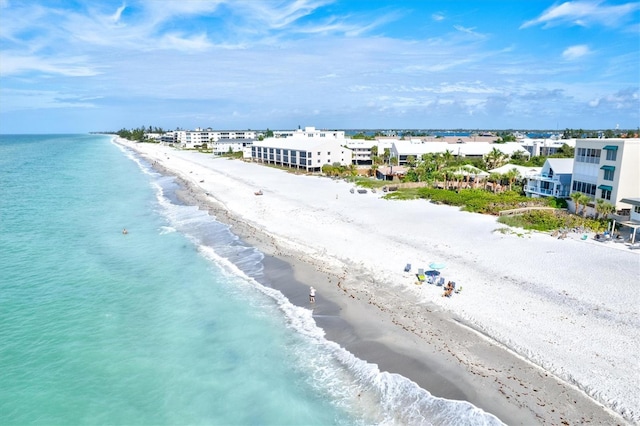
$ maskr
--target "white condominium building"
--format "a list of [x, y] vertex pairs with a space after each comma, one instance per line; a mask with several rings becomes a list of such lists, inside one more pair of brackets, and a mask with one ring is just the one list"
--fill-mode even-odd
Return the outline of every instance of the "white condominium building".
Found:
[[279, 138], [267, 138], [262, 141], [255, 141], [251, 147], [251, 159], [255, 161], [300, 169], [310, 172], [321, 172], [322, 166], [337, 164], [345, 166], [352, 165], [353, 151], [345, 147], [345, 140], [331, 139], [324, 139], [298, 135], [293, 137]]
[[163, 142], [175, 144], [182, 148], [188, 149], [192, 149], [203, 144], [210, 145], [220, 140], [234, 140], [238, 139], [243, 140], [252, 140], [256, 138], [256, 132], [251, 130], [243, 131], [214, 131], [211, 129], [198, 129], [194, 130], [176, 130], [165, 134], [162, 139]]
[[324, 140], [326, 139], [343, 140], [345, 139], [345, 131], [329, 130], [318, 130], [314, 127], [305, 127], [304, 130], [300, 129], [295, 130], [291, 131], [273, 131], [274, 138], [303, 137], [313, 139], [319, 139]]
[[594, 201], [600, 199], [614, 205], [617, 210], [627, 210], [634, 207], [622, 199], [631, 199], [640, 197], [640, 139], [578, 139], [576, 143], [571, 188], [571, 192], [581, 192], [591, 197]]

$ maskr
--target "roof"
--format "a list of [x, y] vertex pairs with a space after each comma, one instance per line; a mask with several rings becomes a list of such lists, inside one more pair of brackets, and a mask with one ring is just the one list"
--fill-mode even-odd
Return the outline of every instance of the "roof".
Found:
[[547, 158], [546, 162], [549, 166], [553, 170], [555, 174], [572, 174], [573, 170], [574, 158]]
[[328, 145], [331, 146], [341, 147], [346, 144], [346, 140], [335, 139], [331, 138], [328, 139], [322, 138], [298, 137], [292, 136], [294, 137], [280, 138], [266, 138], [262, 141], [255, 141], [253, 145], [259, 147], [271, 148], [292, 149], [300, 151], [311, 151]]
[[496, 173], [503, 174], [507, 173], [511, 170], [516, 169], [520, 175], [524, 177], [532, 175], [536, 175], [541, 173], [542, 167], [530, 167], [511, 164], [507, 163], [507, 164], [497, 168], [489, 170], [490, 173]]
[[623, 198], [619, 202], [629, 204], [635, 206], [640, 206], [640, 198]]

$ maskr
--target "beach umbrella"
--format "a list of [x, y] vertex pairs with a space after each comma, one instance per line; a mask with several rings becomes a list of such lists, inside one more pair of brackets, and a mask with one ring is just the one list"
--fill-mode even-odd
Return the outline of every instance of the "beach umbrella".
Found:
[[446, 264], [439, 262], [433, 262], [429, 264], [429, 268], [433, 270], [437, 270], [444, 269], [446, 266]]

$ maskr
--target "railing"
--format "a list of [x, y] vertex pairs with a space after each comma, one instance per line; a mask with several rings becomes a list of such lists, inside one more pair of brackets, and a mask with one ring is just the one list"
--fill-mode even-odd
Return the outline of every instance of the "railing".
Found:
[[556, 191], [549, 189], [544, 189], [536, 187], [527, 186], [525, 189], [525, 192], [535, 193], [537, 194], [553, 196], [561, 197], [565, 197], [569, 196], [569, 191], [565, 190], [561, 191]]
[[534, 174], [536, 175], [532, 175], [528, 176], [528, 179], [537, 180], [541, 180], [553, 182], [560, 182], [560, 179], [556, 177], [544, 174]]

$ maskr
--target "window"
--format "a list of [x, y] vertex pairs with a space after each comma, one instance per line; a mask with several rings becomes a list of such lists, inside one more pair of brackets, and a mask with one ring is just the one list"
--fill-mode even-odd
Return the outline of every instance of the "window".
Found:
[[582, 148], [578, 148], [575, 158], [577, 162], [594, 163], [596, 164], [600, 162], [600, 155], [601, 151], [600, 149]]
[[634, 211], [635, 213], [639, 213], [640, 215], [640, 206], [634, 206]]
[[581, 192], [588, 195], [593, 196], [597, 195], [596, 194], [596, 185], [594, 184], [578, 181], [573, 181], [572, 186], [572, 190], [577, 192]]
[[[611, 181], [615, 180], [614, 179], [614, 171], [612, 170], [604, 170], [604, 180]], [[615, 151], [611, 151], [614, 152], [615, 154]]]
[[607, 150], [606, 160], [612, 161], [616, 161], [617, 153], [617, 151], [615, 150]]
[[603, 189], [601, 191], [601, 198], [606, 200], [610, 200], [611, 198], [611, 191]]

